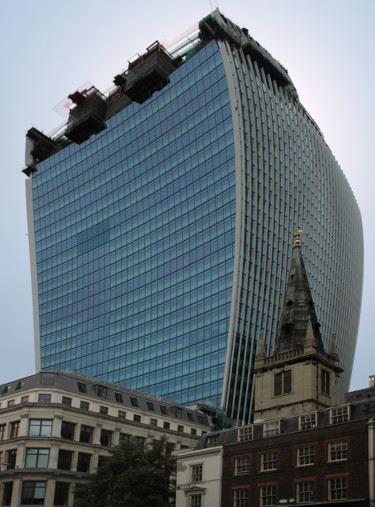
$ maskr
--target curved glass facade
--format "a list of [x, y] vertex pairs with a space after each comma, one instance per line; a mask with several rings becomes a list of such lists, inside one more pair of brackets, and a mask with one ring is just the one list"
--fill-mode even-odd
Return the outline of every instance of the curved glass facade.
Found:
[[108, 121], [105, 132], [79, 147], [72, 145], [40, 164], [33, 178], [35, 240], [37, 257], [41, 363], [43, 369], [74, 370], [187, 404], [206, 398], [220, 401], [226, 352], [233, 274], [235, 211], [235, 180], [232, 118], [227, 84], [217, 45], [213, 43], [176, 71], [171, 78], [173, 84], [142, 105], [132, 104]]
[[[132, 103], [106, 122], [107, 129], [79, 146], [72, 144], [39, 163], [28, 183], [32, 188], [32, 242], [35, 249], [34, 275], [35, 311], [38, 318], [37, 357], [42, 369], [73, 370], [190, 405], [207, 398], [226, 408], [230, 417], [246, 421], [250, 419], [253, 393], [251, 369], [260, 332], [271, 350], [277, 325], [292, 247], [293, 230], [299, 226], [305, 230], [304, 259], [326, 347], [334, 332], [342, 365], [346, 371], [342, 390], [348, 389], [356, 341], [362, 286], [363, 239], [360, 213], [348, 184], [316, 125], [300, 104], [290, 80], [284, 79], [278, 63], [248, 49], [247, 45], [222, 37], [202, 41], [199, 50], [170, 75], [170, 83], [142, 104]], [[215, 17], [235, 32], [239, 29], [216, 13]]]

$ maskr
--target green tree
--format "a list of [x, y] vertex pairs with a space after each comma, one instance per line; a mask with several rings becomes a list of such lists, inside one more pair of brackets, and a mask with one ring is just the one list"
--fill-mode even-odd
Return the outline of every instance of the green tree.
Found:
[[133, 439], [127, 442], [122, 442], [118, 447], [111, 450], [111, 455], [105, 458], [103, 465], [99, 467], [96, 473], [89, 475], [86, 481], [76, 485], [75, 490], [75, 506], [80, 507], [169, 507], [174, 504], [175, 491], [174, 480], [176, 469], [176, 461], [171, 455], [171, 450], [165, 438], [145, 445]]

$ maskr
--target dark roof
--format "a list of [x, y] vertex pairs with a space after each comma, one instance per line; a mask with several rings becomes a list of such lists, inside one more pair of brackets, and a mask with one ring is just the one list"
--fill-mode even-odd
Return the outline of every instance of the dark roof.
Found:
[[280, 321], [275, 341], [274, 354], [296, 351], [304, 348], [309, 320], [312, 326], [314, 344], [317, 351], [324, 352], [323, 346], [319, 329], [320, 325], [318, 322], [304, 263], [299, 245], [295, 245], [293, 249], [293, 253], [283, 305]]
[[[86, 395], [98, 398], [100, 400], [120, 403], [126, 407], [143, 410], [178, 418], [182, 420], [203, 424], [209, 426], [209, 419], [207, 415], [197, 410], [185, 407], [175, 402], [160, 397], [154, 396], [99, 379], [74, 372], [56, 371], [44, 371], [33, 375], [0, 385], [0, 395], [11, 394], [17, 394], [25, 390], [41, 386], [59, 388], [63, 390], [74, 392], [82, 396]], [[131, 398], [135, 398], [138, 401], [136, 406], [132, 402]], [[165, 412], [161, 412], [161, 406], [165, 408]], [[150, 410], [148, 403], [153, 404]]]
[[[346, 404], [350, 404], [350, 422], [371, 418], [375, 417], [375, 387], [370, 388], [350, 393], [346, 393], [345, 398]], [[216, 446], [224, 446], [238, 442], [238, 427], [234, 428], [208, 433], [201, 437], [195, 448], [200, 449]], [[280, 419], [280, 435], [293, 433], [299, 431], [299, 415], [281, 418]], [[330, 410], [337, 407], [331, 407], [324, 410], [317, 411], [318, 415], [317, 420], [317, 427], [307, 431], [313, 431], [318, 428], [333, 426], [330, 421]], [[253, 426], [253, 440], [259, 441], [266, 438], [273, 438], [263, 436], [263, 423], [257, 423], [247, 426]], [[338, 424], [348, 424], [348, 422], [335, 424], [334, 426], [338, 426]]]

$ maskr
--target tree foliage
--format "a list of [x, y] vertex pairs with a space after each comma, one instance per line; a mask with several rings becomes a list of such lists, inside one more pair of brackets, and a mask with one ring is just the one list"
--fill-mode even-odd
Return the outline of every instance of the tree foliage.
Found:
[[123, 442], [116, 448], [111, 450], [111, 455], [105, 459], [103, 464], [94, 474], [90, 474], [85, 482], [78, 484], [75, 489], [75, 504], [79, 507], [169, 507], [174, 504], [174, 478], [176, 470], [176, 461], [171, 455], [171, 451], [165, 439], [155, 441], [151, 444], [145, 445], [131, 438], [128, 442]]

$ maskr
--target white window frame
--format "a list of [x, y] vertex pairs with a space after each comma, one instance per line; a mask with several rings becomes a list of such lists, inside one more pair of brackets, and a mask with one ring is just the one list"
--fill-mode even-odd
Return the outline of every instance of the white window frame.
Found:
[[350, 421], [351, 417], [351, 409], [350, 411], [351, 405], [349, 404], [345, 404], [347, 405], [342, 405], [335, 407], [330, 408], [330, 424], [339, 424], [341, 423]]
[[203, 463], [198, 463], [190, 465], [190, 476], [191, 482], [195, 483], [198, 482], [202, 482], [203, 480]]
[[203, 507], [203, 494], [199, 492], [195, 492], [190, 494], [189, 494], [187, 498], [188, 498], [188, 507], [199, 507], [199, 504], [193, 504], [192, 501], [194, 497], [200, 497], [200, 507]]
[[302, 431], [318, 427], [317, 426], [317, 412], [310, 412], [312, 413], [308, 413], [299, 415], [299, 430], [301, 430]]
[[247, 456], [240, 456], [235, 459], [235, 474], [238, 475], [245, 474], [249, 472], [250, 468], [250, 458], [247, 454]]
[[[315, 447], [312, 445], [304, 445], [306, 446], [301, 446], [297, 448], [297, 467], [310, 466], [314, 464], [315, 464]], [[311, 450], [312, 448], [313, 452], [311, 452], [301, 453], [302, 450], [307, 450], [307, 449]], [[309, 462], [302, 463], [304, 462], [300, 462], [305, 460]], [[310, 461], [311, 457], [313, 459]]]
[[[246, 507], [248, 506], [249, 498], [249, 492], [248, 488], [241, 488], [234, 491], [233, 503], [233, 507]], [[241, 497], [237, 494], [241, 493]]]
[[240, 442], [248, 441], [253, 440], [253, 425], [249, 425], [247, 426], [243, 426], [238, 428], [237, 439]]
[[328, 445], [328, 462], [346, 461], [348, 458], [348, 441], [346, 440], [334, 440], [336, 441], [329, 442]]
[[[297, 503], [309, 503], [314, 502], [314, 499], [315, 487], [314, 481], [308, 480], [306, 481], [302, 481], [297, 483], [296, 488], [296, 493]], [[312, 498], [309, 499], [305, 499], [307, 498], [303, 495], [308, 495]]]
[[261, 471], [269, 471], [276, 470], [277, 468], [277, 452], [275, 451], [266, 451], [268, 452], [263, 452], [261, 455]]
[[[260, 488], [260, 492], [259, 496], [260, 504], [261, 507], [267, 507], [272, 506], [276, 504], [276, 486], [274, 485], [271, 485], [267, 486], [263, 486]], [[274, 497], [275, 502], [264, 502], [264, 498]], [[273, 494], [267, 495], [263, 495], [263, 491], [267, 492], [264, 490], [271, 490]]]
[[[348, 478], [345, 476], [341, 477], [338, 477], [332, 478], [328, 480], [328, 498], [330, 501], [333, 500], [343, 500], [348, 499]], [[345, 497], [344, 495], [343, 497], [341, 492], [338, 497], [336, 495], [338, 491], [342, 492], [345, 491]], [[335, 485], [334, 490], [332, 487], [333, 483]], [[338, 481], [340, 481], [340, 483], [338, 486]], [[345, 485], [344, 486], [343, 481], [345, 481]], [[334, 496], [332, 493], [335, 492]]]
[[280, 418], [276, 420], [270, 421], [263, 424], [263, 435], [264, 437], [275, 436], [280, 434]]

